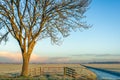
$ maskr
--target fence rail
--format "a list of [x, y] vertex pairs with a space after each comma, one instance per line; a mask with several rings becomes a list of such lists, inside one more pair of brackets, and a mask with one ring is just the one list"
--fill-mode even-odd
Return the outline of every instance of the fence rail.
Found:
[[[78, 74], [75, 69], [74, 67], [39, 67], [37, 68], [33, 68], [29, 69], [29, 75], [32, 76], [38, 76], [46, 74], [62, 74], [62, 75], [71, 77], [75, 78], [77, 76], [75, 75], [79, 75]], [[78, 67], [77, 66], [77, 68], [78, 68]]]
[[37, 67], [39, 68], [33, 68], [29, 69], [29, 75], [32, 76], [37, 76], [41, 75], [41, 67]]
[[32, 76], [38, 76], [46, 74], [63, 74], [64, 70], [64, 68], [62, 67], [39, 67], [37, 68], [33, 68], [29, 69], [29, 75]]
[[64, 75], [65, 75], [75, 78], [77, 74], [76, 70], [72, 68], [66, 67], [64, 67]]

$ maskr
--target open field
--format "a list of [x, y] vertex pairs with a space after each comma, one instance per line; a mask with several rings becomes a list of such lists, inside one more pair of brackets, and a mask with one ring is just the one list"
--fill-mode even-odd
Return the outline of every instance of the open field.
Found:
[[84, 64], [84, 65], [93, 67], [98, 68], [100, 68], [109, 70], [113, 71], [120, 72], [120, 64]]
[[[47, 73], [48, 75], [48, 72], [52, 71], [53, 74], [50, 73], [50, 75], [58, 80], [61, 80], [65, 78], [65, 80], [68, 80], [73, 79], [71, 77], [67, 76], [64, 75], [64, 67], [68, 67], [74, 69], [76, 71], [77, 75], [76, 77], [78, 78], [82, 78], [79, 80], [83, 80], [84, 77], [84, 80], [89, 80], [87, 79], [92, 80], [96, 80], [96, 75], [92, 72], [84, 67], [78, 64], [30, 64], [29, 69], [36, 68], [37, 68], [41, 67], [42, 71], [44, 68], [44, 73]], [[20, 64], [0, 64], [0, 76], [5, 75], [3, 76], [9, 75], [10, 77], [13, 73], [13, 75], [16, 74], [20, 74], [22, 65]], [[47, 78], [43, 75], [41, 76], [38, 77], [40, 78]], [[59, 77], [58, 75], [60, 74], [57, 74], [57, 72], [61, 72], [62, 74], [61, 73]], [[48, 79], [43, 79], [46, 80]], [[70, 79], [67, 79], [68, 78]]]

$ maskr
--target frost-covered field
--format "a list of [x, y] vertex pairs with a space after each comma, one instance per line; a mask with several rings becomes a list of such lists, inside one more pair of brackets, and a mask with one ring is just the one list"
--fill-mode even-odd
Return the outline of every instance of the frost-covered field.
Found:
[[[67, 67], [74, 68], [76, 71], [78, 75], [77, 74], [78, 77], [83, 78], [87, 80], [88, 79], [92, 80], [96, 80], [96, 75], [92, 72], [86, 68], [82, 66], [79, 64], [30, 64], [29, 66], [30, 70], [32, 68], [42, 67], [40, 68], [50, 67], [54, 68], [55, 67], [62, 67], [60, 68], [65, 67]], [[0, 64], [0, 78], [3, 74], [3, 76], [11, 75], [14, 74], [12, 75], [16, 74], [20, 74], [22, 66], [22, 64]], [[62, 77], [61, 80], [63, 77], [67, 77], [69, 76], [64, 76], [64, 69], [63, 72], [63, 76], [59, 76], [59, 78]], [[58, 78], [58, 76], [54, 74], [52, 74], [52, 77], [54, 77]], [[45, 79], [45, 76], [42, 76], [39, 78], [44, 77]]]

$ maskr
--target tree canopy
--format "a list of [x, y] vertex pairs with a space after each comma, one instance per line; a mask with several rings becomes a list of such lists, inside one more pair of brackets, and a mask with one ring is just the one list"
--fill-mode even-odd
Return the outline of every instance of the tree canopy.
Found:
[[58, 44], [61, 38], [67, 37], [70, 33], [72, 30], [83, 29], [81, 28], [87, 29], [89, 26], [82, 19], [85, 17], [84, 14], [86, 11], [90, 2], [90, 0], [0, 0], [0, 42], [5, 41], [5, 42], [8, 40], [9, 36], [9, 34], [13, 36], [17, 41], [18, 42], [22, 53], [23, 63], [21, 75], [24, 76], [28, 76], [28, 66], [30, 58], [30, 56], [36, 43], [36, 41], [46, 38], [50, 38], [52, 43]]
[[[88, 26], [84, 21], [83, 23], [81, 19], [85, 16], [83, 15], [86, 10], [87, 10], [88, 4], [91, 2], [88, 0], [1, 0], [0, 3], [0, 42], [3, 40], [6, 41], [8, 40], [8, 34], [10, 33], [15, 39], [19, 40], [24, 41], [24, 39], [28, 39], [28, 42], [30, 42], [34, 40], [36, 41], [37, 40], [49, 37], [53, 43], [57, 43], [60, 39], [61, 38], [66, 37], [68, 36], [70, 31], [82, 28], [88, 28]], [[22, 42], [21, 44], [23, 44]]]

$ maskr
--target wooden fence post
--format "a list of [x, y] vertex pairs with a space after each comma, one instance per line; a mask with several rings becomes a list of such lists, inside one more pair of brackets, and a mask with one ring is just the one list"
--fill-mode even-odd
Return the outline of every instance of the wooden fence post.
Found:
[[41, 76], [41, 67], [39, 67], [39, 70]]
[[64, 76], [66, 76], [66, 67], [64, 67]]

